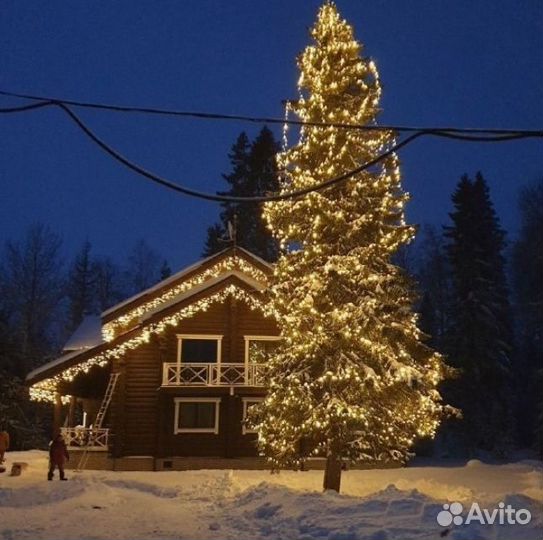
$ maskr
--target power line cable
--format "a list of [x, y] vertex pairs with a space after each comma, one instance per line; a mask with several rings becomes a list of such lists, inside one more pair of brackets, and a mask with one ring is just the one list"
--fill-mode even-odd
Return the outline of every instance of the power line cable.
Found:
[[427, 130], [415, 132], [376, 157], [354, 169], [319, 184], [302, 189], [280, 194], [263, 196], [239, 197], [209, 193], [185, 187], [160, 176], [131, 161], [96, 135], [65, 103], [54, 101], [50, 101], [20, 108], [16, 111], [12, 109], [0, 109], [1, 112], [24, 112], [47, 106], [57, 107], [64, 111], [83, 133], [105, 152], [126, 167], [151, 181], [180, 193], [197, 198], [218, 202], [249, 203], [256, 203], [276, 201], [299, 198], [312, 192], [316, 192], [336, 185], [375, 165], [420, 137], [427, 136], [433, 136], [473, 142], [499, 142], [536, 137], [542, 134], [515, 133], [499, 135], [474, 135], [443, 132], [439, 130]]
[[53, 104], [50, 102], [39, 102], [36, 103], [20, 106], [4, 108], [0, 108], [0, 113], [8, 114], [11, 113], [16, 113], [39, 109], [42, 108], [51, 106]]
[[127, 106], [72, 100], [13, 92], [0, 90], [0, 95], [49, 102], [62, 103], [68, 106], [112, 111], [126, 113], [137, 113], [167, 116], [188, 117], [212, 120], [224, 120], [274, 124], [315, 127], [332, 127], [340, 129], [347, 129], [373, 131], [381, 131], [390, 130], [398, 132], [413, 132], [426, 131], [431, 132], [436, 131], [456, 133], [486, 134], [513, 134], [522, 133], [543, 136], [543, 130], [533, 130], [486, 128], [433, 127], [424, 127], [393, 125], [365, 125], [346, 123], [324, 122], [311, 122], [271, 117], [250, 116], [208, 112], [187, 111], [148, 107]]

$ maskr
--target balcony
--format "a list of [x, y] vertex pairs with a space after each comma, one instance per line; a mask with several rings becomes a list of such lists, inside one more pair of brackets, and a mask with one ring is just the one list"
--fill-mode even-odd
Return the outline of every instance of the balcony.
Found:
[[221, 364], [215, 363], [164, 363], [163, 368], [163, 377], [162, 386], [166, 387], [185, 386], [214, 387], [218, 386], [257, 387], [264, 387], [264, 364], [226, 363]]
[[108, 449], [109, 429], [105, 428], [95, 429], [97, 428], [73, 427], [63, 427], [61, 430], [61, 434], [68, 449], [85, 449], [91, 451], [107, 451]]

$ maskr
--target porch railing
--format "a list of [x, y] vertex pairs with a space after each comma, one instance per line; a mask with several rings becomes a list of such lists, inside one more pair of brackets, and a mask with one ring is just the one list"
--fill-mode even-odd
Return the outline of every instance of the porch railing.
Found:
[[216, 364], [218, 363], [164, 363], [163, 370], [163, 379], [162, 386], [248, 386], [259, 387], [264, 386], [264, 364], [226, 363]]
[[64, 427], [60, 429], [66, 446], [70, 449], [86, 448], [91, 451], [103, 451], [108, 450], [109, 430], [108, 428], [100, 428]]

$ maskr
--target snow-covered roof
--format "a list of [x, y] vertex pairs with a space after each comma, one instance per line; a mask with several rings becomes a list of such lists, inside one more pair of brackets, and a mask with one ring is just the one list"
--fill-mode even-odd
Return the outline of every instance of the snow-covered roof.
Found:
[[[74, 350], [76, 351], [71, 351], [37, 368], [32, 371], [26, 376], [26, 381], [31, 380], [42, 373], [47, 371], [52, 368], [62, 365], [74, 358], [82, 354], [82, 350]], [[89, 350], [88, 348], [84, 350]]]
[[[97, 338], [94, 345], [84, 346], [76, 350], [68, 351], [60, 357], [37, 368], [27, 375], [26, 380], [33, 381], [33, 379], [42, 375], [41, 379], [48, 378], [42, 374], [48, 373], [52, 368], [77, 364], [93, 355], [93, 350], [96, 349], [96, 353], [125, 339], [133, 332], [145, 325], [149, 319], [159, 316], [160, 313], [178, 304], [188, 301], [193, 297], [211, 288], [234, 278], [239, 280], [255, 290], [260, 291], [264, 289], [264, 285], [246, 275], [242, 272], [236, 270], [232, 270], [210, 279], [198, 285], [193, 287], [184, 293], [162, 304], [155, 309], [147, 313], [140, 320], [139, 325], [126, 333], [119, 336], [113, 341], [109, 343], [103, 341], [100, 334], [99, 342]], [[91, 338], [92, 321], [88, 321], [88, 326], [83, 324], [80, 326], [82, 338], [78, 342], [74, 339], [73, 343], [81, 343], [86, 342], [83, 338], [85, 326], [89, 329], [88, 337]], [[79, 331], [79, 328], [73, 336], [75, 338]], [[77, 356], [81, 356], [81, 360], [76, 360]], [[73, 341], [71, 337], [67, 345]], [[90, 339], [85, 343], [91, 343]]]
[[[177, 281], [212, 260], [233, 249], [234, 248], [227, 248], [227, 249], [200, 260], [163, 280], [151, 287], [126, 299], [102, 312], [102, 318], [112, 313], [113, 313], [139, 299], [152, 294], [160, 290]], [[249, 251], [237, 245], [235, 249], [246, 254], [250, 258], [258, 262], [271, 270], [273, 269], [273, 265]]]
[[84, 317], [82, 322], [63, 347], [64, 352], [80, 350], [90, 348], [99, 345], [103, 342], [101, 328], [101, 320], [99, 316], [93, 315], [89, 315]]
[[183, 293], [163, 303], [147, 313], [141, 318], [141, 322], [143, 322], [169, 307], [177, 304], [217, 284], [226, 280], [231, 277], [236, 277], [258, 291], [263, 290], [263, 285], [240, 271], [233, 270], [224, 273], [219, 276], [210, 279], [200, 284], [195, 286]]

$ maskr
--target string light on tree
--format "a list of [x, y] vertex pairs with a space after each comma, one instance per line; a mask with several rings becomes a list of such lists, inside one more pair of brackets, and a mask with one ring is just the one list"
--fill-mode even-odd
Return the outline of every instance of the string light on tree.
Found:
[[[299, 465], [309, 455], [325, 455], [327, 459], [324, 487], [339, 490], [342, 461], [405, 461], [416, 437], [433, 437], [445, 409], [436, 387], [447, 371], [439, 355], [424, 345], [413, 311], [410, 282], [400, 269], [391, 263], [391, 256], [414, 237], [414, 228], [405, 224], [403, 208], [409, 196], [401, 191], [399, 161], [394, 153], [373, 168], [362, 172], [344, 183], [320, 192], [313, 192], [298, 200], [267, 203], [263, 215], [284, 249], [275, 269], [269, 309], [275, 314], [284, 338], [268, 368], [269, 394], [262, 404], [253, 408], [252, 421], [259, 433], [259, 446], [276, 467]], [[290, 103], [290, 110], [303, 121], [376, 125], [381, 91], [376, 64], [361, 57], [362, 46], [354, 39], [352, 27], [342, 20], [335, 5], [329, 1], [319, 11], [317, 21], [311, 32], [314, 43], [305, 49], [298, 62], [300, 70], [298, 101]], [[313, 185], [346, 172], [393, 146], [395, 134], [389, 130], [341, 130], [331, 126], [314, 127], [302, 126], [298, 144], [278, 156], [278, 164], [284, 175], [282, 194]]]

